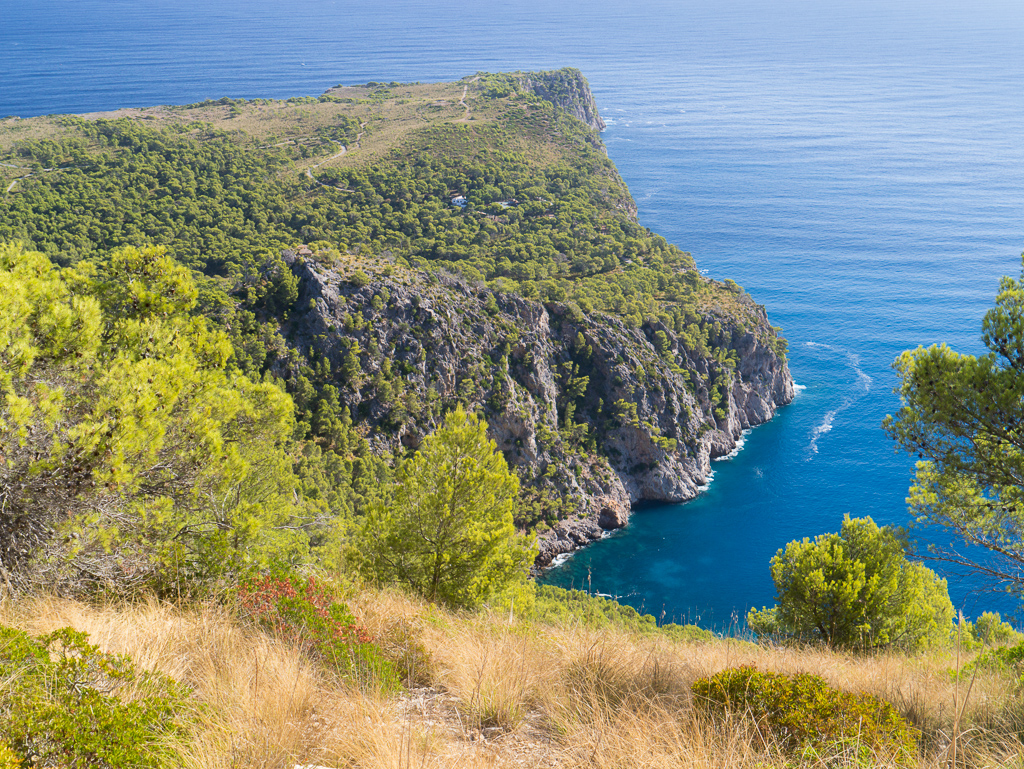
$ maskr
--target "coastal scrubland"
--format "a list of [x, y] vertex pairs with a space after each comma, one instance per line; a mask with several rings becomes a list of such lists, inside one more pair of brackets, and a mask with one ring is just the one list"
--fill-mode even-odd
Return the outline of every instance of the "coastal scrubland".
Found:
[[[44, 595], [2, 604], [0, 622], [38, 634], [69, 625], [85, 631], [105, 652], [129, 654], [140, 668], [159, 670], [187, 688], [187, 732], [168, 738], [176, 766], [201, 767], [557, 767], [860, 767], [874, 766], [967, 767], [1020, 766], [1024, 717], [1019, 668], [970, 665], [980, 651], [948, 649], [919, 655], [842, 653], [825, 648], [759, 646], [743, 640], [716, 638], [705, 631], [661, 630], [627, 613], [609, 613], [603, 599], [555, 593], [538, 595], [534, 606], [455, 613], [402, 593], [350, 586], [341, 591], [353, 615], [382, 651], [402, 670], [401, 686], [389, 688], [363, 669], [341, 672], [311, 652], [299, 636], [258, 626], [231, 600], [179, 606], [153, 599], [124, 603], [85, 602]], [[814, 673], [837, 691], [876, 697], [892, 706], [912, 736], [914, 753], [895, 757], [853, 738], [794, 748], [786, 735], [750, 710], [716, 715], [702, 708], [693, 686], [700, 679], [743, 666], [784, 674]]]
[[0, 239], [42, 254], [60, 269], [86, 263], [103, 275], [124, 249], [158, 248], [187, 270], [196, 298], [186, 311], [227, 335], [232, 350], [227, 367], [283, 387], [294, 403], [296, 451], [333, 518], [359, 516], [370, 502], [371, 488], [459, 404], [483, 416], [526, 492], [515, 523], [532, 531], [574, 521], [577, 528], [556, 537], [544, 561], [625, 522], [631, 504], [644, 499], [680, 501], [692, 497], [710, 471], [710, 457], [729, 453], [744, 428], [764, 421], [793, 394], [783, 340], [761, 307], [737, 283], [712, 281], [700, 274], [689, 254], [637, 223], [635, 204], [601, 144], [592, 97], [580, 72], [568, 70], [539, 74], [477, 75], [449, 84], [374, 83], [334, 88], [315, 98], [228, 100], [85, 115], [3, 120], [0, 130]]
[[[747, 427], [763, 422], [794, 395], [780, 332], [741, 286], [704, 277], [688, 254], [645, 228], [594, 127], [600, 123], [580, 72], [481, 74], [448, 84], [372, 83], [284, 101], [223, 99], [193, 105], [0, 122], [0, 682], [0, 767], [827, 766], [1019, 766], [1024, 722], [1020, 636], [994, 616], [953, 623], [944, 583], [904, 559], [902, 539], [868, 521], [848, 521], [842, 533], [795, 545], [777, 568], [799, 562], [777, 608], [756, 612], [764, 643], [658, 622], [606, 598], [534, 585], [528, 572], [624, 523], [634, 501], [688, 499]], [[905, 633], [917, 594], [936, 600], [912, 646]], [[829, 633], [814, 616], [829, 592], [844, 595]], [[843, 577], [825, 581], [822, 563]]]

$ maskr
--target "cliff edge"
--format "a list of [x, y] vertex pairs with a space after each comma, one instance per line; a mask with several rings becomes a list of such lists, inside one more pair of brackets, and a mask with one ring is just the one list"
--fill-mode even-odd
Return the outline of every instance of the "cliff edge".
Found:
[[[572, 303], [542, 302], [472, 284], [456, 276], [390, 267], [372, 276], [287, 250], [283, 258], [300, 282], [297, 306], [309, 309], [290, 320], [290, 343], [328, 361], [337, 378], [339, 398], [379, 452], [417, 447], [453, 404], [460, 401], [483, 415], [498, 446], [521, 479], [527, 502], [518, 523], [541, 531], [538, 567], [627, 523], [631, 506], [644, 501], [681, 502], [693, 498], [708, 478], [711, 459], [730, 453], [744, 429], [763, 423], [794, 396], [793, 381], [781, 351], [782, 344], [763, 310], [744, 294], [733, 294], [733, 307], [708, 307], [693, 326], [681, 332], [653, 318], [634, 329], [612, 315], [584, 312]], [[692, 271], [693, 281], [707, 281]]]
[[598, 111], [596, 102], [586, 79], [580, 70], [573, 68], [564, 68], [560, 70], [515, 74], [521, 88], [553, 104], [576, 118], [596, 131], [602, 131], [607, 127]]

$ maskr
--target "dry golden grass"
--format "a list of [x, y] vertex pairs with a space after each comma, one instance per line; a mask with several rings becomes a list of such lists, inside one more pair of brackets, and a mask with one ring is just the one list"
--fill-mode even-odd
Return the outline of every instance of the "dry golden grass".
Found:
[[[195, 698], [206, 706], [199, 731], [183, 752], [186, 767], [293, 767], [297, 764], [358, 768], [476, 767], [781, 767], [794, 765], [771, 736], [742, 721], [726, 724], [708, 722], [691, 705], [690, 687], [697, 678], [742, 664], [782, 673], [813, 672], [838, 688], [886, 697], [925, 731], [923, 768], [952, 767], [953, 704], [963, 702], [968, 683], [949, 676], [956, 658], [946, 652], [911, 658], [896, 655], [852, 656], [821, 649], [765, 649], [741, 642], [679, 643], [621, 632], [540, 626], [501, 614], [453, 614], [395, 592], [358, 590], [349, 602], [355, 614], [408, 672], [407, 688], [396, 696], [364, 691], [319, 669], [288, 644], [239, 623], [227, 609], [214, 605], [184, 609], [158, 602], [96, 606], [49, 596], [0, 604], [0, 622], [38, 633], [69, 625], [84, 631], [106, 651], [128, 653], [141, 666], [158, 669], [193, 688]], [[956, 741], [958, 767], [1022, 767], [1022, 747], [1014, 735], [1024, 730], [1024, 709], [1006, 681], [989, 673], [974, 680]], [[797, 762], [803, 767], [885, 765], [839, 755], [807, 756]]]
[[[15, 117], [0, 117], [0, 152], [10, 151], [18, 142], [45, 139], [61, 139], [69, 133], [67, 129], [62, 127], [48, 117], [19, 118]], [[14, 173], [14, 169], [0, 167], [0, 172], [9, 173]]]
[[[316, 153], [281, 172], [289, 176], [299, 171], [337, 167], [362, 168], [390, 155], [394, 149], [410, 151], [423, 149], [417, 132], [426, 127], [446, 123], [465, 123], [473, 129], [496, 120], [505, 109], [522, 109], [499, 100], [484, 99], [472, 80], [446, 83], [405, 84], [389, 89], [387, 98], [377, 99], [373, 89], [354, 86], [329, 89], [326, 94], [345, 100], [306, 103], [277, 100], [254, 101], [232, 105], [216, 104], [185, 106], [163, 105], [90, 113], [82, 116], [89, 120], [126, 118], [139, 121], [152, 128], [201, 122], [251, 140], [261, 146], [304, 143]], [[0, 119], [0, 154], [10, 151], [18, 141], [47, 139], [59, 140], [75, 133], [50, 116], [21, 119]], [[530, 137], [508, 137], [512, 144], [503, 149], [528, 153], [541, 167], [564, 158], [557, 138], [543, 133]], [[358, 120], [363, 127], [359, 140], [339, 154], [337, 145], [312, 139], [319, 130], [336, 124], [343, 117]], [[13, 179], [25, 176], [27, 170], [0, 165], [0, 180], [7, 181], [0, 194]]]

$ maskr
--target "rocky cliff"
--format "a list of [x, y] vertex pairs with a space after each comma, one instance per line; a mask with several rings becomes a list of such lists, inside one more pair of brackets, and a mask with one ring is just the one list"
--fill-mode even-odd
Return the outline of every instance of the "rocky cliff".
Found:
[[[720, 284], [702, 277], [684, 253], [656, 274], [664, 295], [647, 315], [588, 311], [569, 301], [539, 302], [437, 269], [413, 269], [407, 261], [305, 251], [284, 253], [285, 262], [298, 280], [299, 295], [284, 331], [292, 347], [325, 363], [335, 380], [339, 403], [378, 453], [416, 448], [457, 402], [477, 410], [488, 422], [491, 436], [521, 479], [525, 497], [517, 523], [540, 533], [539, 567], [627, 523], [631, 507], [638, 502], [680, 502], [693, 498], [709, 476], [711, 459], [732, 452], [743, 430], [770, 420], [777, 407], [793, 400], [794, 386], [784, 358], [785, 345], [761, 308], [732, 281]], [[543, 118], [538, 126], [565, 140], [605, 150], [597, 131], [605, 129], [587, 81], [578, 69], [478, 77], [470, 82], [494, 99], [527, 92], [590, 127], [579, 132]], [[607, 181], [593, 192], [608, 218], [628, 218], [632, 249], [602, 268], [610, 286], [621, 271], [644, 266], [653, 252], [636, 222], [636, 207], [613, 167], [599, 165]], [[586, 235], [578, 214], [545, 201], [526, 204], [520, 216], [561, 222], [561, 231]], [[616, 244], [602, 238], [610, 219], [595, 220], [590, 255]], [[569, 189], [556, 182], [545, 195], [564, 197]], [[508, 223], [492, 213], [488, 218], [498, 228]], [[564, 238], [562, 248], [576, 247]]]
[[516, 74], [520, 88], [550, 102], [578, 119], [596, 131], [602, 131], [607, 127], [598, 111], [595, 100], [586, 79], [580, 70], [573, 68], [564, 68], [559, 70]]
[[[681, 502], [694, 497], [710, 471], [710, 459], [731, 452], [744, 429], [764, 422], [793, 397], [794, 387], [775, 332], [762, 309], [742, 293], [724, 292], [734, 299], [729, 307], [712, 305], [703, 309], [698, 322], [681, 333], [654, 319], [632, 329], [615, 316], [584, 312], [574, 304], [541, 303], [469, 283], [454, 276], [388, 266], [371, 275], [340, 261], [330, 265], [286, 250], [283, 257], [299, 281], [298, 313], [286, 329], [291, 344], [329, 362], [336, 377], [340, 400], [379, 451], [416, 447], [439, 423], [446, 411], [460, 401], [484, 414], [496, 444], [521, 477], [526, 499], [519, 523], [541, 531], [540, 566], [627, 522], [631, 505], [643, 501]], [[694, 271], [691, 280], [706, 281]]]

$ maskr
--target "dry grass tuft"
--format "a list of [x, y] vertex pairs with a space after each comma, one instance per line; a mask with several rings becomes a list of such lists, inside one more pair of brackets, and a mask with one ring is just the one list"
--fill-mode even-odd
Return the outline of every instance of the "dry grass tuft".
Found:
[[605, 714], [602, 719], [588, 724], [579, 724], [566, 733], [566, 767], [582, 767], [654, 769], [690, 768], [743, 769], [747, 767], [761, 769], [785, 765], [785, 760], [779, 751], [758, 749], [757, 741], [746, 724], [737, 724], [722, 728], [694, 717], [692, 711], [680, 712], [654, 707], [639, 713], [628, 708]]
[[133, 605], [93, 606], [74, 601], [49, 597], [33, 600], [13, 611], [3, 611], [2, 620], [37, 634], [68, 625], [89, 633], [90, 640], [108, 652], [129, 654], [138, 666], [161, 671], [192, 688], [197, 699], [207, 707], [205, 721], [195, 743], [184, 752], [186, 766], [205, 767], [233, 766], [274, 767], [292, 766], [296, 761], [310, 762], [319, 755], [323, 728], [322, 709], [331, 685], [293, 648], [269, 636], [241, 628], [224, 609], [212, 605], [188, 612], [154, 601]]
[[494, 728], [511, 732], [521, 725], [529, 712], [537, 710], [546, 698], [545, 690], [551, 671], [559, 662], [555, 650], [545, 637], [518, 626], [486, 622], [466, 622], [444, 634], [435, 633], [429, 641], [438, 666], [437, 684], [461, 701], [460, 715], [465, 726], [471, 730]]
[[641, 643], [624, 635], [609, 634], [586, 636], [577, 632], [563, 640], [564, 657], [560, 677], [561, 698], [557, 712], [559, 722], [599, 722], [612, 714], [625, 710], [644, 712], [653, 708], [673, 712], [689, 704], [691, 684], [699, 675], [681, 651], [650, 642]]

